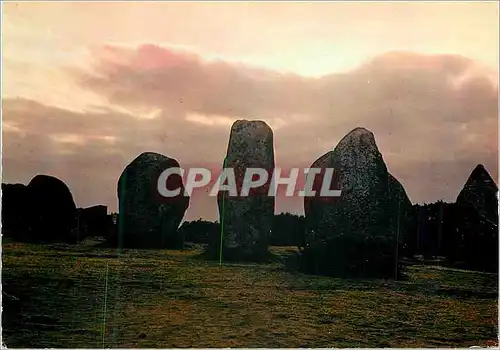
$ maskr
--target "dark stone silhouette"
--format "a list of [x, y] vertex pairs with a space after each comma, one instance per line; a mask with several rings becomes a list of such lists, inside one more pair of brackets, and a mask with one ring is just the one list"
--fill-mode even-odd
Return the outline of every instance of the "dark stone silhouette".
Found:
[[148, 152], [141, 154], [130, 163], [124, 170], [119, 179], [118, 186], [119, 211], [118, 220], [118, 245], [125, 247], [150, 248], [178, 248], [182, 246], [182, 240], [178, 233], [178, 227], [189, 205], [189, 196], [184, 196], [184, 187], [181, 175], [171, 175], [167, 180], [167, 189], [172, 190], [181, 189], [179, 195], [170, 198], [162, 197], [158, 191], [157, 183], [161, 173], [165, 170], [171, 168], [178, 168], [179, 164], [176, 160], [157, 153]]
[[496, 184], [482, 164], [478, 164], [472, 172], [458, 196], [456, 201], [457, 205], [468, 207], [475, 210], [486, 220], [492, 221], [493, 226], [497, 226], [498, 214], [498, 203], [497, 196], [498, 188]]
[[472, 172], [458, 196], [456, 201], [457, 219], [457, 233], [463, 240], [465, 255], [463, 259], [467, 266], [465, 267], [489, 271], [498, 271], [498, 187], [482, 164], [479, 164]]
[[37, 241], [48, 241], [55, 240], [70, 241], [73, 239], [71, 235], [72, 228], [74, 227], [76, 215], [76, 206], [71, 193], [66, 184], [60, 180], [52, 176], [46, 175], [36, 175], [27, 186], [29, 199], [27, 206], [27, 210], [29, 226], [29, 237]]
[[396, 272], [396, 255], [402, 247], [407, 235], [405, 231], [410, 228], [411, 212], [411, 205], [401, 184], [388, 173], [386, 166], [376, 144], [373, 133], [363, 128], [356, 128], [346, 135], [333, 150], [322, 156], [312, 164], [311, 168], [334, 168], [334, 175], [330, 184], [330, 189], [341, 189], [341, 197], [323, 198], [319, 196], [325, 172], [316, 176], [313, 188], [317, 192], [315, 197], [305, 197], [304, 202], [306, 221], [306, 247], [304, 251], [306, 268], [311, 272], [333, 275], [373, 275], [394, 276]]
[[19, 239], [26, 239], [29, 232], [29, 225], [27, 211], [28, 210], [29, 198], [28, 188], [23, 184], [2, 184], [2, 234], [8, 237]]
[[[269, 175], [267, 183], [258, 189], [251, 191], [248, 197], [231, 196], [226, 192], [221, 190], [218, 194], [219, 222], [224, 226], [222, 255], [224, 260], [254, 261], [266, 259], [268, 253], [269, 235], [273, 224], [274, 208], [275, 201], [273, 196], [267, 196], [271, 183], [271, 177], [275, 166], [274, 155], [273, 133], [270, 127], [263, 121], [256, 121], [238, 120], [232, 125], [225, 164], [225, 168], [233, 168], [235, 172], [238, 195], [240, 194], [243, 178], [247, 168], [262, 168], [267, 170]], [[212, 249], [220, 253], [220, 240], [212, 245]]]

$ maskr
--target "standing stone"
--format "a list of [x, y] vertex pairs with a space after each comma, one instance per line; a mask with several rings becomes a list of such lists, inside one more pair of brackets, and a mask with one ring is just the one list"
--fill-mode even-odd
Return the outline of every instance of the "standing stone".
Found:
[[333, 199], [319, 198], [319, 193], [323, 179], [322, 175], [316, 177], [314, 189], [316, 193], [316, 197], [305, 197], [306, 216], [308, 223], [310, 239], [314, 240], [327, 238], [333, 235], [358, 234], [366, 237], [388, 233], [380, 231], [379, 226], [388, 227], [388, 218], [378, 209], [388, 191], [388, 183], [389, 179], [387, 169], [375, 142], [374, 135], [364, 128], [356, 128], [345, 136], [333, 151], [328, 152], [313, 163], [311, 168], [334, 168], [335, 186], [342, 191], [341, 197]]
[[[305, 197], [304, 204], [306, 219], [306, 240], [309, 246], [324, 252], [325, 257], [315, 261], [315, 269], [326, 269], [330, 273], [346, 273], [350, 270], [363, 273], [366, 269], [395, 270], [396, 241], [401, 245], [404, 240], [405, 231], [409, 226], [408, 220], [411, 216], [411, 204], [401, 184], [389, 173], [376, 144], [373, 133], [363, 128], [355, 128], [341, 140], [333, 151], [327, 153], [314, 162], [310, 168], [334, 168], [334, 175], [329, 188], [342, 190], [340, 197], [322, 198], [318, 196], [325, 173], [316, 177], [314, 188], [316, 197]], [[335, 264], [340, 265], [333, 270]], [[332, 245], [326, 248], [327, 243]]]
[[[225, 191], [218, 191], [218, 204], [220, 221], [223, 226], [222, 252], [223, 260], [256, 261], [266, 259], [268, 252], [269, 237], [273, 222], [275, 201], [273, 196], [268, 196], [271, 179], [275, 164], [274, 158], [273, 135], [271, 128], [264, 121], [256, 121], [238, 120], [232, 125], [225, 164], [225, 168], [233, 168], [235, 172], [238, 194], [240, 194], [243, 177], [247, 168], [262, 168], [267, 170], [269, 175], [267, 183], [257, 191], [251, 191], [248, 197], [231, 196]], [[213, 242], [217, 247], [216, 251], [220, 254], [220, 237], [218, 242]]]
[[62, 181], [55, 177], [47, 175], [36, 175], [30, 182], [27, 187], [29, 200], [28, 211], [30, 231], [29, 235], [31, 239], [38, 241], [63, 240], [64, 241], [72, 240], [71, 231], [75, 227], [76, 211], [76, 206], [71, 193], [67, 185]]
[[498, 187], [482, 164], [478, 164], [472, 172], [456, 200], [457, 213], [456, 218], [457, 235], [463, 237], [462, 242], [464, 247], [462, 259], [466, 264], [468, 268], [471, 268], [494, 272], [498, 271], [498, 258], [499, 254], [498, 239]]
[[498, 219], [498, 202], [497, 197], [498, 187], [488, 172], [482, 164], [478, 164], [472, 172], [460, 193], [459, 194], [456, 201], [457, 205], [466, 206], [473, 208], [483, 216], [489, 220], [496, 222]]
[[119, 246], [143, 248], [177, 248], [183, 243], [179, 241], [178, 232], [178, 227], [189, 205], [189, 196], [184, 196], [184, 186], [180, 175], [170, 175], [167, 181], [167, 188], [172, 191], [180, 187], [180, 195], [170, 198], [162, 197], [158, 191], [158, 180], [163, 171], [170, 168], [180, 168], [179, 164], [176, 160], [157, 153], [147, 152], [141, 154], [136, 158], [125, 168], [120, 177], [118, 183], [119, 214], [118, 221], [119, 228], [118, 241]]

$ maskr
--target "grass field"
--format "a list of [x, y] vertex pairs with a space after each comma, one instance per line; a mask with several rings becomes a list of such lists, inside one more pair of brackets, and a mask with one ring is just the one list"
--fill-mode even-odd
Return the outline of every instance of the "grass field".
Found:
[[[496, 340], [498, 331], [497, 298], [498, 275], [431, 267], [411, 266], [406, 281], [372, 280], [349, 280], [306, 275], [286, 271], [279, 259], [271, 264], [222, 264], [200, 260], [200, 247], [182, 251], [157, 250], [153, 251], [125, 250], [117, 259], [115, 251], [86, 244], [75, 246], [41, 246], [4, 241], [2, 247], [2, 280], [4, 293], [3, 342], [7, 347], [50, 347], [81, 348], [124, 347], [128, 348], [213, 347], [466, 347], [476, 345], [485, 346], [488, 340]], [[271, 248], [278, 257], [285, 257], [293, 248]]]

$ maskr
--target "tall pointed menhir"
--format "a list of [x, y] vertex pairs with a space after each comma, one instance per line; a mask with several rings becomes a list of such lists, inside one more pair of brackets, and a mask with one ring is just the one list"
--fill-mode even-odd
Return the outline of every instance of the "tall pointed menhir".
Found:
[[467, 264], [466, 268], [478, 269], [483, 271], [498, 272], [498, 261], [499, 253], [498, 236], [499, 232], [498, 225], [498, 186], [483, 165], [481, 163], [475, 167], [458, 196], [456, 202], [456, 227], [458, 238], [462, 240], [462, 246], [465, 248], [459, 250], [458, 258]]
[[[304, 202], [306, 221], [306, 241], [312, 249], [310, 256], [313, 260], [310, 264], [315, 271], [330, 274], [341, 274], [352, 273], [394, 276], [396, 255], [405, 237], [411, 215], [411, 204], [401, 184], [389, 174], [372, 132], [364, 128], [356, 128], [347, 134], [338, 144], [333, 151], [327, 153], [314, 162], [310, 168], [334, 168], [333, 184], [341, 191], [341, 196], [332, 201], [327, 201], [323, 198], [313, 197], [305, 197]], [[321, 179], [315, 183], [322, 183]]]

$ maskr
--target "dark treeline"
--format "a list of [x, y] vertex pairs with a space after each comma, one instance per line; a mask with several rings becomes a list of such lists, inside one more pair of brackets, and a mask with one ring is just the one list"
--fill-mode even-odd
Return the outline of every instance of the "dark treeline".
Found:
[[[275, 246], [303, 246], [304, 232], [304, 216], [295, 215], [290, 213], [282, 213], [274, 216], [273, 227], [269, 235], [269, 244]], [[213, 240], [219, 239], [221, 234], [220, 224], [216, 221], [215, 222], [199, 219], [194, 221], [185, 221], [179, 229], [180, 232], [186, 242], [201, 244], [209, 244]]]
[[446, 258], [445, 262], [455, 267], [494, 272], [498, 272], [498, 228], [497, 219], [494, 214], [490, 217], [473, 206], [462, 205], [458, 203], [448, 203], [440, 201], [433, 203], [414, 206], [418, 221], [407, 243], [409, 247], [407, 255], [420, 255], [425, 259]]

